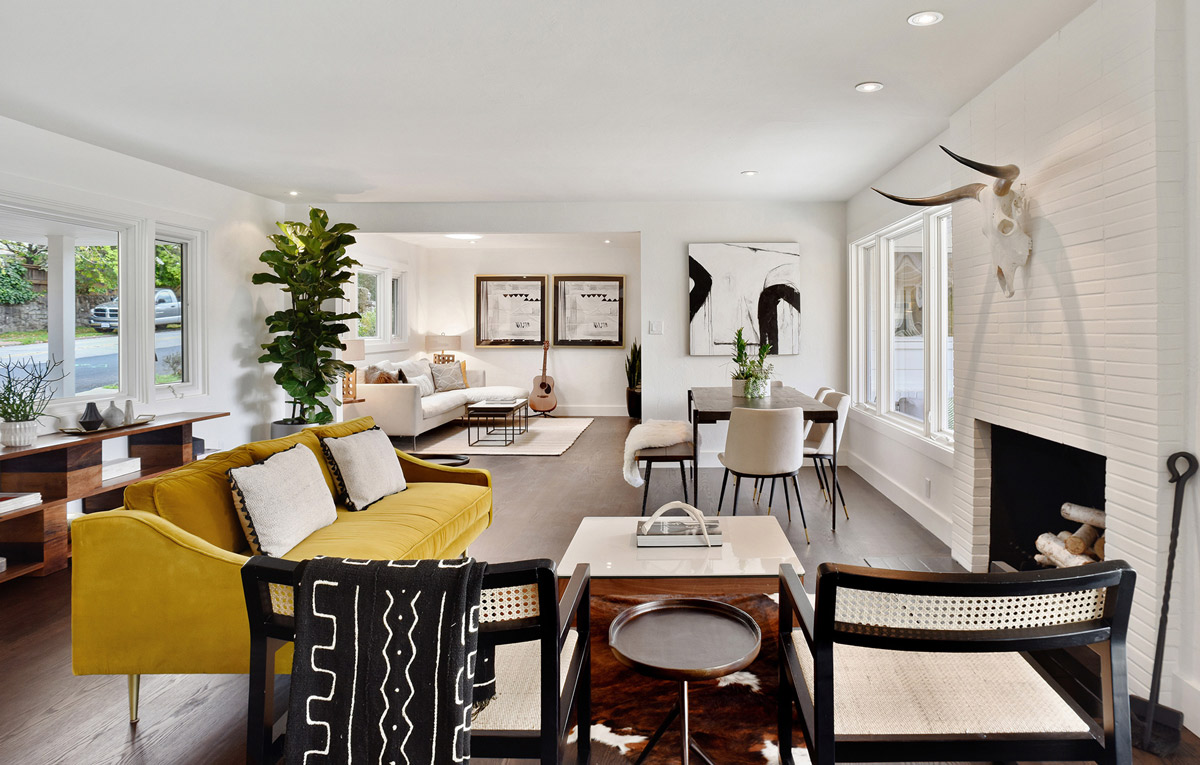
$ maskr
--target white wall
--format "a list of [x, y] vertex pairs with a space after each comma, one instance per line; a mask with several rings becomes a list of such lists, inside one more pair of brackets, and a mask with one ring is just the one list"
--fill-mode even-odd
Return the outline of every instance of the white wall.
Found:
[[[474, 348], [474, 274], [600, 274], [625, 276], [625, 348], [550, 347], [547, 372], [555, 380], [559, 414], [581, 416], [624, 416], [626, 412], [624, 362], [628, 347], [641, 326], [641, 291], [639, 250], [598, 244], [569, 250], [470, 247], [423, 249], [422, 276], [418, 285], [422, 306], [414, 332], [421, 334], [458, 334], [463, 348], [454, 354], [468, 362], [468, 366], [485, 370], [488, 384], [529, 387], [533, 377], [542, 372], [542, 348]], [[552, 322], [548, 316], [547, 333], [552, 334]], [[552, 279], [548, 281], [548, 292], [552, 290]], [[547, 308], [555, 304], [551, 295]]]
[[138, 402], [139, 412], [229, 411], [232, 416], [195, 425], [194, 432], [212, 447], [226, 448], [268, 435], [268, 422], [283, 415], [281, 392], [271, 379], [272, 370], [257, 363], [259, 344], [266, 341], [265, 316], [283, 304], [278, 288], [250, 285], [250, 275], [258, 269], [257, 255], [270, 245], [265, 236], [284, 212], [279, 203], [0, 117], [0, 193], [61, 203], [108, 213], [208, 230], [206, 289], [209, 304], [202, 308], [208, 337], [207, 352], [208, 395], [156, 402]]
[[[954, 205], [956, 363], [955, 376], [956, 439], [953, 468], [919, 453], [849, 439], [850, 462], [871, 463], [883, 487], [909, 489], [927, 471], [953, 480], [951, 493], [933, 497], [952, 522], [949, 540], [956, 560], [977, 569], [987, 563], [990, 476], [976, 419], [1017, 429], [1107, 456], [1108, 555], [1129, 561], [1138, 573], [1129, 644], [1132, 688], [1147, 692], [1164, 567], [1171, 499], [1164, 466], [1167, 455], [1193, 442], [1194, 434], [1184, 433], [1184, 347], [1195, 366], [1198, 323], [1183, 290], [1184, 167], [1182, 0], [1099, 0], [952, 116], [946, 133], [872, 185], [905, 195], [928, 194], [981, 179], [935, 149], [938, 142], [980, 161], [1019, 164], [1031, 199], [1033, 257], [1016, 278], [1016, 297], [1005, 298], [996, 283], [980, 205], [968, 200]], [[848, 203], [848, 227], [852, 239], [908, 213], [865, 189]], [[1166, 702], [1183, 703], [1185, 679], [1171, 680], [1179, 668], [1194, 678], [1200, 649], [1190, 642], [1181, 657], [1178, 638], [1171, 640], [1166, 663]], [[1194, 612], [1195, 581], [1185, 585], [1191, 600], [1185, 610]], [[1195, 561], [1195, 530], [1187, 556]], [[1195, 426], [1195, 401], [1186, 419]]]
[[[845, 209], [842, 203], [804, 203], [677, 202], [671, 203], [573, 203], [363, 204], [331, 203], [323, 205], [334, 219], [353, 222], [366, 232], [471, 231], [481, 233], [565, 233], [590, 231], [641, 232], [641, 328], [630, 328], [643, 344], [643, 415], [647, 418], [685, 419], [687, 387], [728, 384], [728, 368], [721, 357], [688, 357], [687, 244], [693, 242], [799, 242], [802, 256], [811, 259], [812, 282], [801, 286], [804, 306], [801, 355], [780, 358], [775, 364], [777, 377], [808, 392], [822, 385], [845, 386]], [[645, 330], [649, 320], [664, 321], [664, 335], [651, 337]], [[719, 451], [721, 439], [716, 428], [704, 452]], [[298, 214], [299, 207], [289, 206], [289, 214]]]

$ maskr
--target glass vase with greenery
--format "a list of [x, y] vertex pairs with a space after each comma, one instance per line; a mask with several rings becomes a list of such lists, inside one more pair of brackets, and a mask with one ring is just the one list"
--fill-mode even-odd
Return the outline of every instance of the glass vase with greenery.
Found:
[[771, 349], [770, 344], [765, 343], [760, 345], [756, 355], [749, 353], [749, 344], [744, 337], [744, 328], [739, 328], [735, 333], [732, 361], [735, 367], [731, 375], [734, 385], [734, 393], [748, 398], [760, 398], [769, 395], [769, 387], [773, 366], [766, 361]]
[[290, 417], [279, 422], [290, 425], [331, 423], [333, 415], [329, 402], [334, 384], [345, 374], [353, 373], [354, 366], [334, 357], [334, 350], [346, 350], [340, 337], [349, 331], [346, 321], [361, 318], [358, 312], [339, 313], [325, 309], [327, 301], [344, 298], [344, 286], [354, 278], [351, 268], [360, 264], [346, 254], [346, 248], [357, 240], [349, 233], [358, 228], [353, 224], [341, 223], [331, 226], [325, 210], [311, 208], [308, 223], [290, 221], [276, 224], [282, 232], [269, 237], [275, 248], [262, 253], [258, 259], [270, 267], [270, 272], [253, 274], [253, 284], [279, 284], [290, 297], [290, 306], [266, 317], [267, 328], [275, 335], [271, 342], [261, 345], [265, 352], [258, 360], [263, 363], [279, 363], [274, 379], [289, 395]]
[[7, 446], [28, 446], [36, 439], [37, 419], [45, 414], [45, 410], [54, 395], [54, 385], [66, 377], [66, 372], [59, 372], [62, 362], [51, 357], [45, 362], [37, 362], [31, 357], [20, 358], [10, 357], [0, 359], [0, 420], [0, 444]]

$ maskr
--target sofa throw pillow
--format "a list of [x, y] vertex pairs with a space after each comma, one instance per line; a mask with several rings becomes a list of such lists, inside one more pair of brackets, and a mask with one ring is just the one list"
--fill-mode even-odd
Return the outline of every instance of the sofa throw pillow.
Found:
[[373, 364], [365, 370], [363, 376], [364, 383], [369, 384], [395, 384], [400, 382], [398, 374], [393, 372], [383, 370]]
[[418, 385], [421, 398], [431, 395], [436, 392], [434, 383], [429, 374], [423, 374], [409, 379], [409, 383]]
[[446, 391], [459, 390], [467, 388], [465, 369], [465, 361], [442, 364], [431, 364], [430, 366], [436, 391]]
[[406, 489], [406, 482], [398, 456], [388, 437], [379, 427], [342, 437], [321, 439], [321, 445], [334, 478], [335, 486], [346, 509], [352, 511], [360, 511], [382, 498]]
[[251, 548], [255, 554], [278, 557], [285, 554], [315, 531], [336, 521], [336, 509], [315, 454], [308, 446], [298, 445], [255, 464], [231, 469], [227, 472], [238, 517]]
[[416, 377], [423, 375], [431, 376], [430, 367], [430, 363], [424, 359], [413, 358], [396, 363], [396, 368], [403, 374], [402, 381], [413, 383]]

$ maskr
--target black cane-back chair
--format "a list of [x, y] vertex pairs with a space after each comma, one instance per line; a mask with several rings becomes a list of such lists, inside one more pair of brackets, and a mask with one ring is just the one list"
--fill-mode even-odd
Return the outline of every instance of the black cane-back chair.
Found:
[[[584, 563], [577, 566], [560, 599], [555, 564], [547, 559], [487, 565], [480, 605], [480, 655], [494, 645], [496, 694], [474, 717], [470, 739], [472, 756], [537, 760], [544, 765], [561, 763], [572, 710], [577, 714], [579, 762], [586, 762], [590, 745], [590, 678], [589, 627], [590, 568]], [[281, 647], [295, 639], [294, 598], [306, 563], [259, 556], [250, 558], [241, 569], [250, 623], [251, 645], [247, 741], [247, 762], [262, 764], [279, 762], [284, 751], [284, 720], [274, 712], [275, 654]]]
[[[948, 761], [1085, 760], [1103, 763], [1130, 763], [1132, 755], [1126, 664], [1126, 634], [1135, 575], [1125, 562], [1113, 561], [1066, 569], [1002, 574], [938, 574], [894, 571], [825, 563], [819, 567], [814, 608], [790, 564], [781, 566], [779, 739], [782, 762], [791, 763], [792, 704], [797, 704], [812, 763], [903, 761]], [[1100, 655], [1103, 711], [1099, 720], [1092, 718], [1046, 674], [1028, 652], [1088, 645]], [[793, 614], [799, 616], [799, 629], [793, 629]]]

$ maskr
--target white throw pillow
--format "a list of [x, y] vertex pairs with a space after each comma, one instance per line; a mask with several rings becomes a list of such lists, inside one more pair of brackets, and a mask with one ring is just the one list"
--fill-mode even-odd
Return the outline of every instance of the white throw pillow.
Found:
[[382, 498], [406, 489], [406, 482], [398, 456], [387, 435], [376, 426], [372, 429], [346, 436], [322, 438], [321, 443], [337, 489], [346, 508], [351, 511], [362, 510]]
[[435, 393], [435, 386], [431, 376], [427, 375], [419, 375], [414, 378], [409, 378], [409, 383], [416, 384], [419, 386], [419, 390], [421, 397], [426, 397]]
[[254, 553], [277, 557], [285, 554], [315, 531], [333, 523], [337, 518], [335, 505], [316, 457], [311, 449], [298, 445], [253, 465], [231, 469], [227, 472], [240, 522]]
[[421, 375], [431, 376], [430, 364], [428, 360], [414, 358], [396, 363], [396, 367], [403, 372], [408, 382], [415, 382], [415, 378]]

